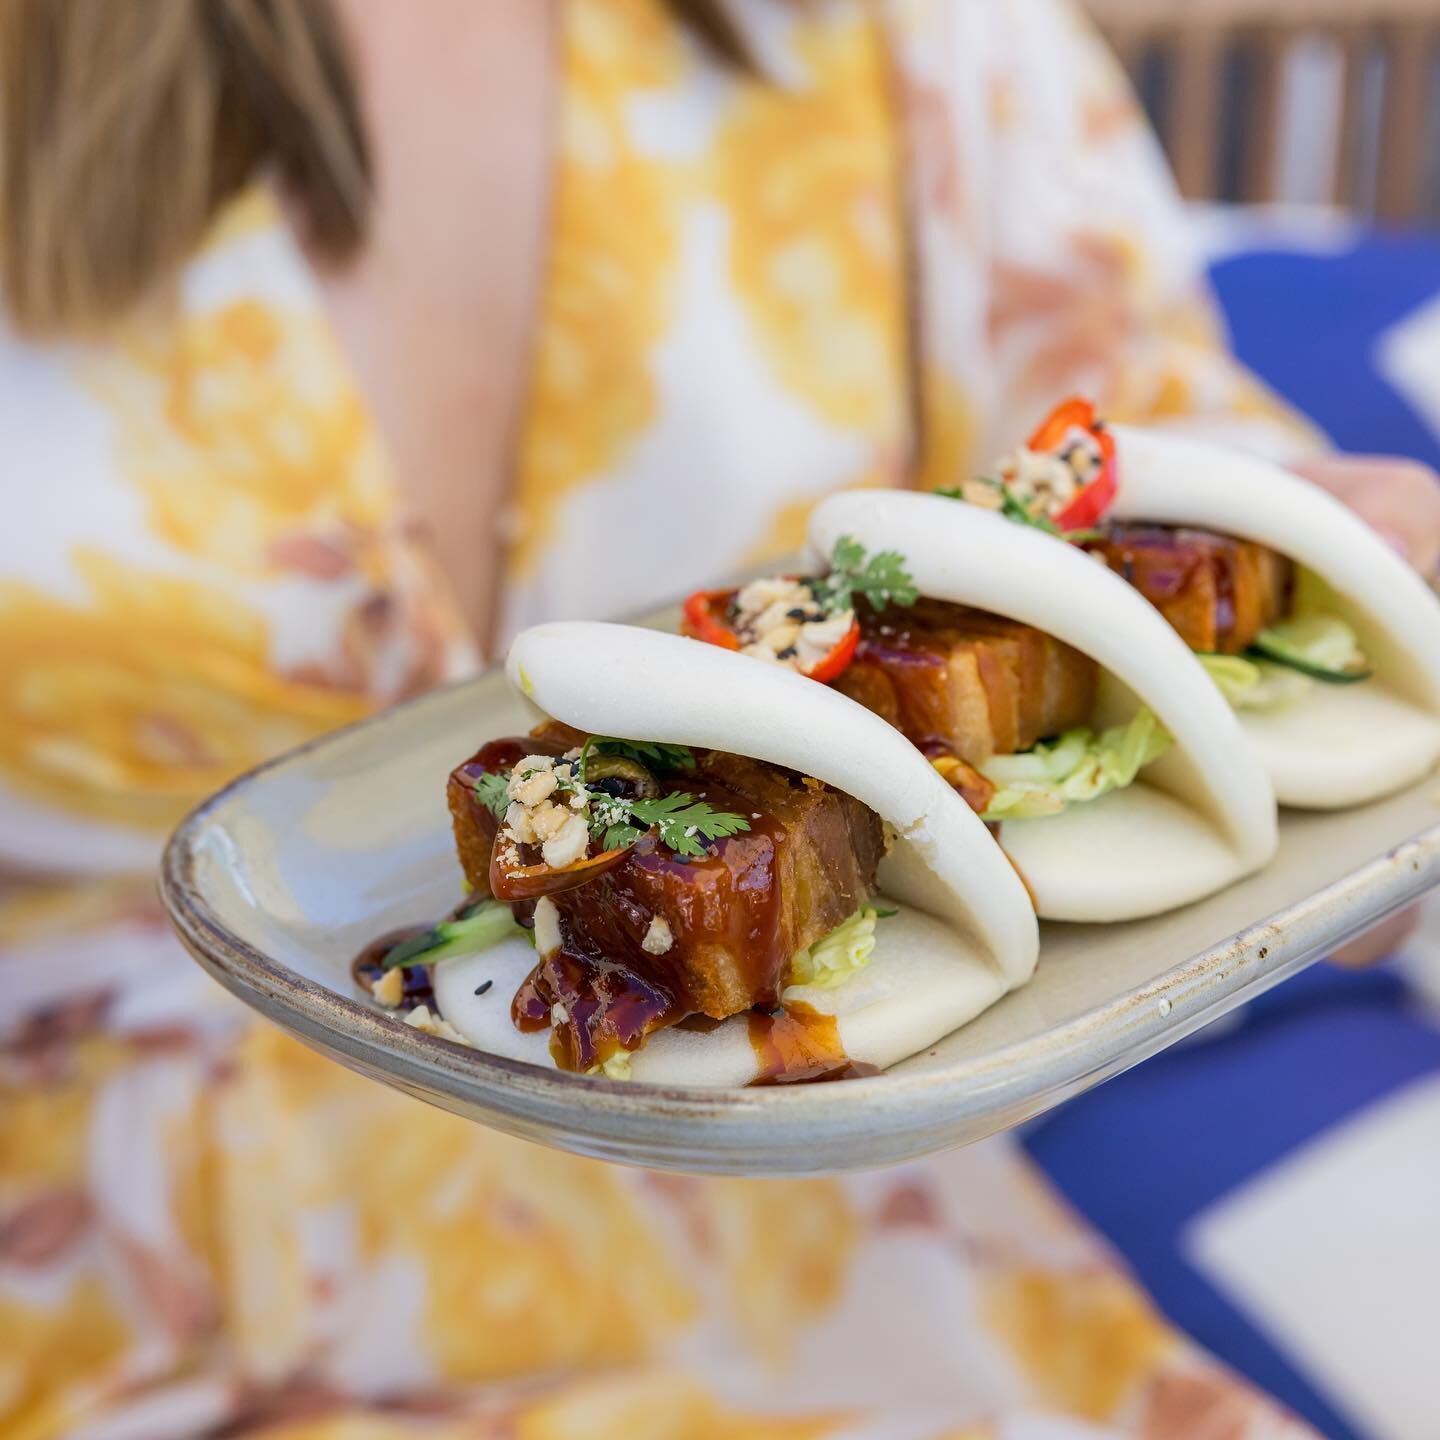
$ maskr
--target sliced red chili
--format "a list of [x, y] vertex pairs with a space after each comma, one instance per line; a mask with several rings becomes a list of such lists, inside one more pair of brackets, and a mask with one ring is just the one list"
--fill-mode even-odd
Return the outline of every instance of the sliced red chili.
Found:
[[732, 589], [697, 591], [686, 599], [682, 608], [682, 633], [690, 637], [731, 650], [738, 650], [740, 646], [739, 638], [727, 618], [738, 591]]
[[[687, 636], [733, 650], [740, 649], [740, 638], [727, 619], [738, 590], [695, 591], [683, 604], [681, 630]], [[854, 658], [860, 637], [859, 621], [852, 621], [849, 630], [826, 655], [808, 669], [800, 669], [799, 673], [824, 683], [832, 682], [845, 670]]]
[[1105, 515], [1116, 497], [1118, 486], [1115, 440], [1103, 421], [1097, 417], [1093, 403], [1081, 397], [1074, 397], [1061, 404], [1037, 427], [1028, 444], [1031, 450], [1044, 453], [1057, 453], [1071, 431], [1078, 428], [1084, 431], [1095, 441], [1101, 456], [1101, 468], [1097, 477], [1080, 489], [1068, 505], [1053, 517], [1056, 525], [1063, 531], [1088, 529], [1096, 525]]
[[1056, 452], [1071, 429], [1077, 428], [1087, 431], [1093, 431], [1097, 419], [1094, 404], [1083, 397], [1071, 397], [1056, 407], [1040, 424], [1033, 433], [1028, 443], [1028, 449], [1039, 452]]
[[854, 659], [861, 634], [858, 620], [853, 620], [846, 633], [828, 653], [808, 669], [802, 669], [800, 673], [823, 683], [829, 683], [838, 678]]

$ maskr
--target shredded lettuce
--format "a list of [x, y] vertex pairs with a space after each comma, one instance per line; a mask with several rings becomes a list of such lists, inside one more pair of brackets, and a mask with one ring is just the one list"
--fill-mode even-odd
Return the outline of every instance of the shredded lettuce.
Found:
[[882, 913], [873, 906], [862, 906], [852, 916], [808, 947], [798, 952], [792, 959], [789, 984], [793, 986], [812, 985], [822, 988], [836, 988], [869, 963], [876, 944], [875, 926]]
[[1024, 754], [994, 757], [979, 767], [998, 788], [982, 818], [989, 820], [1032, 818], [1060, 813], [1070, 804], [1086, 802], [1131, 784], [1144, 766], [1159, 758], [1171, 746], [1173, 740], [1149, 708], [1141, 708], [1130, 722], [1097, 732], [1083, 726], [1065, 732], [1055, 740], [1038, 744]]
[[1238, 710], [1276, 710], [1294, 703], [1307, 693], [1314, 682], [1298, 672], [1269, 662], [1240, 656], [1199, 653], [1196, 657], [1231, 707]]

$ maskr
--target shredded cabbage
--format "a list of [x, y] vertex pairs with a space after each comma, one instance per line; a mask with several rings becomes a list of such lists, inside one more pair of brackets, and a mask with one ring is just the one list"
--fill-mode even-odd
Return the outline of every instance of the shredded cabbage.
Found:
[[1108, 728], [1097, 734], [1086, 726], [1066, 731], [1054, 741], [1041, 743], [1020, 755], [994, 757], [979, 768], [998, 788], [982, 817], [987, 820], [1030, 818], [1060, 813], [1070, 804], [1089, 801], [1131, 784], [1141, 769], [1162, 755], [1174, 742], [1151, 710], [1142, 707], [1129, 723]]
[[1307, 693], [1314, 682], [1295, 670], [1268, 662], [1235, 655], [1197, 654], [1197, 658], [1231, 707], [1238, 710], [1275, 710], [1293, 704]]
[[791, 986], [813, 985], [822, 988], [838, 987], [869, 963], [875, 947], [875, 928], [881, 912], [871, 906], [863, 906], [833, 930], [792, 957], [789, 981]]

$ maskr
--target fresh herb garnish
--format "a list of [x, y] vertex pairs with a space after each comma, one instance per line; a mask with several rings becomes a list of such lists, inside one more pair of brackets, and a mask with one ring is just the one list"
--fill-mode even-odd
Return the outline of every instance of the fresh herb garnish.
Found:
[[499, 819], [503, 820], [510, 803], [508, 792], [510, 773], [489, 772], [476, 779], [473, 786], [477, 799]]
[[585, 763], [590, 753], [614, 755], [631, 759], [655, 771], [670, 772], [696, 769], [695, 755], [689, 747], [658, 742], [640, 742], [605, 736], [591, 736], [586, 740], [576, 766], [583, 782], [585, 771]]
[[[1045, 533], [1073, 544], [1077, 544], [1102, 538], [1101, 532], [1094, 529], [1063, 530], [1046, 515], [1025, 505], [1006, 484], [990, 477], [976, 477], [976, 483], [985, 485], [997, 491], [1001, 500], [999, 512], [1006, 519], [1038, 529]], [[932, 492], [940, 496], [969, 503], [962, 487], [941, 487]]]
[[652, 799], [641, 799], [631, 803], [631, 815], [650, 826], [658, 826], [661, 842], [680, 855], [699, 856], [704, 853], [703, 841], [708, 842], [751, 829], [748, 820], [739, 814], [717, 811], [704, 802], [694, 801], [687, 793], [673, 793]]
[[702, 857], [708, 842], [751, 829], [749, 821], [739, 814], [719, 811], [685, 793], [676, 792], [658, 797], [633, 799], [597, 795], [592, 798], [591, 826], [605, 851], [634, 844], [651, 828], [657, 828], [660, 842], [677, 854], [690, 857]]
[[813, 594], [829, 614], [853, 609], [855, 595], [860, 595], [877, 611], [890, 605], [911, 606], [919, 599], [919, 591], [904, 567], [904, 558], [898, 551], [884, 551], [868, 557], [864, 547], [850, 536], [842, 536], [837, 541], [832, 552], [829, 575], [808, 582]]
[[[590, 752], [621, 755], [658, 770], [694, 769], [697, 763], [690, 748], [657, 742], [635, 742], [608, 737], [590, 737], [575, 763], [576, 777], [557, 788], [586, 794], [590, 832], [604, 850], [633, 846], [650, 828], [658, 828], [660, 842], [681, 856], [700, 857], [707, 842], [750, 829], [749, 821], [737, 814], [718, 811], [682, 792], [651, 798], [615, 797], [585, 784], [584, 763]], [[508, 784], [512, 772], [486, 774], [474, 781], [474, 789], [481, 802], [503, 821], [509, 805]]]

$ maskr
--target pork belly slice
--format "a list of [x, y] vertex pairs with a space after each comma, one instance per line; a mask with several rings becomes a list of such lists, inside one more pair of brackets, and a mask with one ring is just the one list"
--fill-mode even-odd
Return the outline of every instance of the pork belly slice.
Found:
[[835, 681], [836, 687], [882, 716], [928, 753], [950, 752], [973, 766], [993, 756], [1024, 750], [1044, 738], [1089, 721], [1094, 703], [1098, 666], [1079, 651], [1033, 627], [983, 611], [924, 598], [913, 607], [861, 612], [862, 637], [853, 664]]
[[1293, 565], [1286, 557], [1256, 543], [1200, 530], [1138, 524], [1106, 525], [1104, 537], [1085, 546], [1154, 604], [1192, 650], [1236, 654], [1250, 646], [1259, 632], [1279, 619], [1288, 610], [1293, 582]]
[[[744, 814], [752, 829], [714, 841], [703, 858], [686, 860], [646, 835], [618, 866], [584, 886], [554, 895], [566, 951], [619, 964], [667, 990], [675, 1000], [667, 1019], [698, 1013], [718, 1019], [776, 1001], [793, 955], [845, 921], [870, 895], [885, 842], [879, 817], [852, 797], [777, 766], [720, 752], [700, 752], [697, 771], [657, 777], [666, 792], [683, 790], [719, 810]], [[467, 878], [478, 893], [488, 893], [488, 864], [497, 821], [473, 794], [474, 779], [488, 770], [505, 769], [528, 753], [561, 753], [570, 746], [544, 733], [492, 743], [451, 774], [448, 793], [458, 852]], [[644, 947], [653, 918], [662, 917], [672, 940], [659, 954]]]

